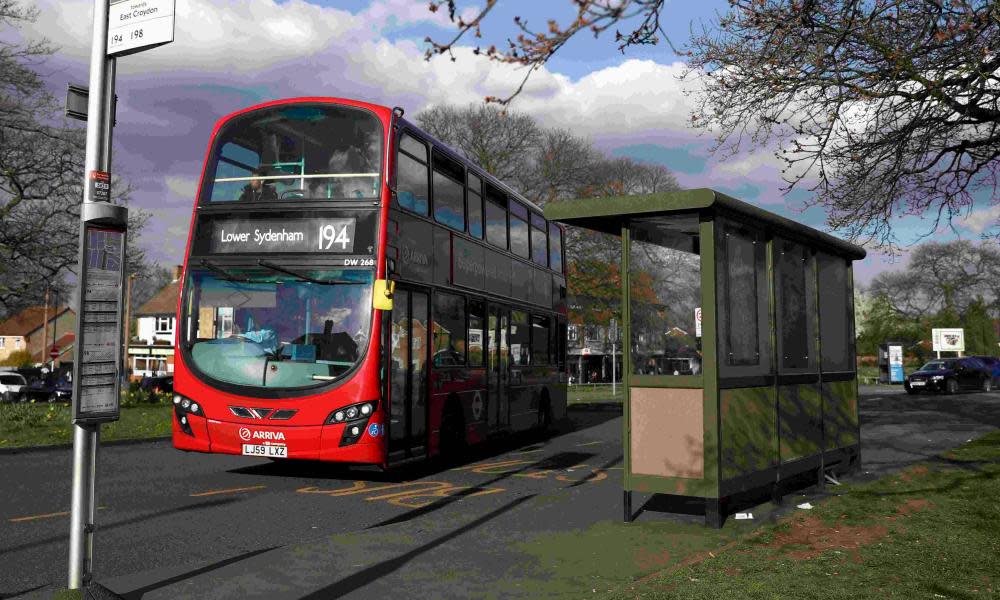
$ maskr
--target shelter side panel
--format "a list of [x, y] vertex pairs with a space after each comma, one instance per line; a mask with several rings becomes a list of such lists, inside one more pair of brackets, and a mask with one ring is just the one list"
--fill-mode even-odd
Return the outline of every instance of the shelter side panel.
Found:
[[649, 475], [701, 479], [704, 475], [704, 446], [703, 389], [649, 388], [631, 387], [630, 392], [630, 441], [631, 473], [638, 475]]
[[824, 421], [827, 450], [852, 446], [859, 443], [858, 401], [856, 383], [855, 379], [846, 381], [822, 382], [824, 409]]
[[813, 384], [779, 386], [778, 391], [780, 457], [782, 464], [820, 453], [822, 447], [823, 425], [821, 399], [818, 386]]
[[722, 481], [746, 476], [775, 466], [778, 460], [775, 392], [773, 387], [722, 389], [720, 396], [721, 423]]

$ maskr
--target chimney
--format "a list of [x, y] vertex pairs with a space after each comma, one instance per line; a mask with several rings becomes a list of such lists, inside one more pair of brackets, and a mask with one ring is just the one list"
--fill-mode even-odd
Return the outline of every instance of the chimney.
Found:
[[173, 270], [173, 274], [172, 279], [173, 283], [180, 280], [183, 269], [183, 265], [176, 265]]

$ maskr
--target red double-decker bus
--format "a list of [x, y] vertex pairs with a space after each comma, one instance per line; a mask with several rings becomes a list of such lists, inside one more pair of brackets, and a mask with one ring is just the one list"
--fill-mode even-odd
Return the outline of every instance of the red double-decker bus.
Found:
[[547, 425], [565, 414], [566, 292], [562, 228], [545, 220], [540, 209], [402, 117], [403, 110], [338, 98], [299, 98], [258, 105], [221, 118], [212, 134], [192, 219], [179, 304], [175, 356], [173, 444], [181, 450], [382, 465], [444, 453], [460, 455], [463, 447], [495, 436]]

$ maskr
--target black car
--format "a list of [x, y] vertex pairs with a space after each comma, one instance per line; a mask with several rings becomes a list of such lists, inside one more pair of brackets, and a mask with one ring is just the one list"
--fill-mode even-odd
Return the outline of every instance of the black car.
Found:
[[139, 385], [140, 389], [149, 392], [153, 391], [171, 393], [173, 392], [173, 382], [174, 375], [152, 376], [143, 377]]
[[924, 391], [944, 392], [953, 394], [963, 389], [973, 389], [988, 392], [992, 390], [992, 370], [976, 358], [968, 358], [941, 359], [933, 360], [925, 364], [917, 371], [909, 375], [904, 382], [904, 387], [908, 393], [912, 394]]
[[1000, 387], [1000, 358], [993, 356], [974, 356], [974, 358], [985, 364], [991, 370], [993, 382], [993, 387], [996, 388]]

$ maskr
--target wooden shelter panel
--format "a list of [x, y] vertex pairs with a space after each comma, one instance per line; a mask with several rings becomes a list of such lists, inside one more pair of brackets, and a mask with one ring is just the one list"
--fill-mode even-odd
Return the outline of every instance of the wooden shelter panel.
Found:
[[778, 455], [776, 417], [777, 405], [773, 387], [722, 389], [720, 396], [722, 468], [722, 480], [728, 480], [749, 475], [777, 465]]
[[643, 388], [631, 387], [630, 392], [630, 454], [631, 472], [635, 474], [701, 479], [704, 473], [704, 450], [703, 389], [653, 388]]
[[824, 423], [826, 431], [826, 450], [851, 446], [859, 443], [858, 399], [857, 394], [856, 379], [847, 381], [825, 382], [821, 385], [824, 405]]
[[780, 455], [782, 463], [798, 460], [819, 453], [822, 446], [823, 424], [820, 393], [817, 384], [779, 386], [778, 393]]

